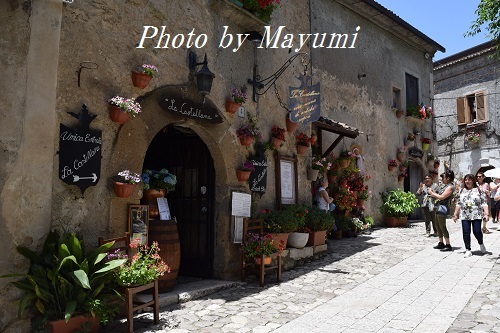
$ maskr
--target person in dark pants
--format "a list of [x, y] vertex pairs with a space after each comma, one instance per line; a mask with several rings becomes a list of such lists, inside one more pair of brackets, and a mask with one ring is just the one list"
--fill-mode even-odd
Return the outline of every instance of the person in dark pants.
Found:
[[[448, 207], [448, 213], [450, 209], [450, 202], [453, 196], [454, 191], [454, 187], [453, 183], [454, 179], [454, 172], [448, 169], [446, 172], [441, 174], [442, 182], [443, 183], [438, 186], [437, 191], [428, 188], [428, 195], [433, 198], [438, 200], [435, 206], [436, 210], [439, 204]], [[446, 226], [446, 215], [436, 214], [436, 224], [438, 231], [439, 243], [433, 248], [438, 249], [445, 251], [453, 251], [450, 243], [449, 233]]]
[[472, 256], [471, 247], [471, 229], [480, 246], [480, 250], [484, 254], [486, 251], [483, 241], [483, 235], [481, 226], [481, 222], [489, 219], [489, 215], [487, 197], [486, 193], [479, 190], [477, 186], [475, 177], [471, 173], [464, 176], [464, 187], [460, 194], [459, 200], [453, 217], [455, 223], [460, 216], [462, 226], [463, 238], [466, 250], [464, 256], [465, 258]]
[[431, 188], [435, 191], [437, 188], [437, 184], [433, 184], [431, 175], [425, 175], [423, 184], [421, 181], [419, 188], [416, 192], [418, 196], [423, 195], [421, 206], [424, 215], [425, 221], [426, 235], [427, 237], [431, 236], [431, 223], [432, 225], [433, 234], [437, 235], [436, 218], [434, 210], [434, 205], [432, 197], [428, 196], [427, 189]]
[[493, 178], [491, 183], [489, 184], [490, 188], [490, 216], [492, 219], [493, 224], [498, 222], [498, 214], [495, 203], [494, 197], [496, 196], [498, 189], [500, 186], [500, 178]]

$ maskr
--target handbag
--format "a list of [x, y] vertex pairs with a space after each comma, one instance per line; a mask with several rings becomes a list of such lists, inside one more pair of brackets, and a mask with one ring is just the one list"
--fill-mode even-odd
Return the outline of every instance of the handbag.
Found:
[[437, 210], [436, 213], [440, 215], [447, 216], [449, 213], [449, 207], [445, 205], [440, 204], [437, 206]]

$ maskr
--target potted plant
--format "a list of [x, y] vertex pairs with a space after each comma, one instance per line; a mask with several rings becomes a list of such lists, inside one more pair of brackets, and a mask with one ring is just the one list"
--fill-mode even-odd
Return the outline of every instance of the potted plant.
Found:
[[141, 177], [138, 173], [134, 173], [129, 170], [123, 170], [117, 174], [117, 179], [114, 183], [114, 191], [117, 196], [123, 198], [128, 198], [133, 192], [136, 184], [141, 183]]
[[307, 149], [310, 145], [311, 139], [305, 133], [301, 132], [296, 136], [297, 154], [301, 155], [305, 153]]
[[309, 232], [307, 246], [315, 246], [325, 244], [327, 232], [336, 230], [334, 219], [329, 213], [321, 209], [316, 206], [311, 206], [305, 220], [305, 226]]
[[112, 121], [121, 124], [125, 123], [129, 120], [130, 116], [134, 117], [138, 115], [141, 111], [141, 107], [139, 103], [133, 98], [126, 98], [119, 96], [115, 96], [108, 100], [109, 105], [110, 117]]
[[311, 181], [315, 181], [317, 179], [318, 175], [319, 174], [324, 175], [324, 173], [330, 169], [332, 165], [327, 159], [328, 158], [321, 157], [320, 155], [316, 155], [312, 157], [312, 160], [310, 168], [308, 168], [307, 173], [307, 179]]
[[40, 328], [45, 328], [52, 332], [59, 332], [53, 327], [66, 326], [73, 326], [76, 320], [78, 329], [80, 323], [90, 322], [91, 332], [97, 332], [98, 322], [107, 323], [120, 310], [108, 303], [112, 295], [118, 294], [113, 288], [113, 274], [121, 265], [125, 263], [126, 259], [117, 259], [105, 260], [106, 253], [114, 242], [107, 243], [90, 252], [86, 252], [82, 241], [72, 233], [64, 233], [61, 237], [57, 231], [50, 231], [39, 254], [25, 247], [18, 246], [16, 250], [30, 261], [30, 268], [26, 274], [13, 274], [5, 275], [1, 277], [22, 277], [22, 279], [11, 283], [24, 292], [19, 302], [19, 317], [27, 308], [38, 312]]
[[279, 253], [283, 251], [286, 245], [281, 241], [276, 242], [273, 237], [273, 235], [268, 233], [261, 235], [254, 233], [250, 232], [245, 235], [245, 241], [241, 249], [243, 252], [246, 260], [254, 260], [256, 264], [260, 264], [260, 260], [264, 259], [264, 264], [267, 265], [271, 264], [271, 255], [275, 253]]
[[226, 101], [226, 111], [229, 113], [233, 114], [237, 112], [240, 106], [244, 104], [246, 101], [248, 97], [246, 93], [243, 89], [237, 88], [233, 88], [231, 92], [231, 96]]
[[396, 160], [394, 159], [393, 159], [389, 161], [388, 166], [388, 170], [390, 171], [394, 170], [394, 168], [398, 167], [398, 164]]
[[407, 216], [420, 206], [416, 197], [413, 193], [403, 191], [400, 189], [393, 190], [389, 189], [382, 193], [381, 194], [383, 204], [379, 208], [380, 213], [384, 216], [387, 226], [390, 227], [406, 226], [407, 220]]
[[347, 150], [342, 150], [339, 155], [338, 159], [339, 167], [343, 169], [347, 168], [353, 160], [354, 155], [351, 151]]
[[261, 140], [261, 133], [257, 127], [256, 125], [256, 121], [248, 112], [247, 117], [247, 119], [248, 123], [241, 126], [236, 132], [236, 133], [240, 140], [240, 143], [244, 146], [250, 146], [254, 141], [255, 140]]
[[369, 191], [367, 185], [365, 189], [358, 192], [357, 197], [357, 206], [362, 206], [364, 205], [364, 201], [371, 197], [371, 191]]
[[148, 85], [154, 75], [158, 73], [158, 70], [156, 66], [149, 64], [143, 64], [143, 65], [135, 70], [132, 71], [132, 77], [133, 85], [138, 88], [143, 89]]
[[264, 0], [266, 1], [258, 0], [242, 0], [243, 7], [253, 14], [266, 23], [269, 23], [272, 14], [275, 9], [279, 6], [280, 0]]
[[309, 236], [309, 231], [305, 226], [307, 216], [309, 212], [309, 208], [303, 205], [297, 204], [291, 204], [287, 205], [283, 205], [283, 211], [289, 211], [293, 214], [291, 216], [295, 221], [297, 226], [295, 230], [291, 231], [287, 243], [287, 247], [298, 248], [302, 248], [306, 246]]
[[[170, 268], [162, 259], [159, 255], [160, 249], [157, 242], [152, 242], [151, 248], [144, 244], [138, 245], [138, 241], [130, 242], [130, 247], [133, 249], [137, 249], [137, 252], [124, 264], [119, 267], [114, 274], [114, 279], [117, 284], [124, 287], [137, 286], [145, 285], [152, 282], [162, 276], [166, 273], [170, 273]], [[108, 255], [108, 259], [121, 258], [127, 259], [127, 255], [117, 252]]]
[[165, 196], [169, 191], [174, 191], [177, 181], [176, 176], [170, 173], [167, 169], [164, 168], [158, 171], [156, 170], [148, 169], [144, 170], [141, 176], [144, 186], [143, 196], [141, 200], [142, 204], [149, 205], [149, 218], [155, 218], [159, 216], [159, 213], [157, 205], [157, 198], [161, 198]]
[[398, 175], [398, 182], [400, 182], [404, 180], [404, 177], [405, 179], [408, 175], [404, 172], [399, 172]]
[[406, 147], [402, 146], [404, 147], [398, 147], [396, 153], [396, 158], [399, 162], [403, 162], [405, 155], [406, 151]]
[[480, 133], [478, 133], [474, 131], [470, 131], [465, 135], [464, 139], [469, 143], [475, 144], [479, 142], [481, 137]]
[[409, 163], [407, 160], [402, 162], [399, 165], [399, 170], [401, 173], [405, 173], [409, 164]]
[[262, 217], [264, 222], [264, 231], [268, 232], [273, 234], [275, 240], [283, 240], [285, 245], [286, 245], [290, 233], [296, 231], [298, 228], [298, 222], [295, 217], [291, 210], [280, 210], [272, 211], [265, 209], [259, 215], [259, 217]]
[[429, 138], [427, 138], [423, 137], [425, 138], [421, 138], [422, 148], [423, 151], [427, 151], [429, 147], [429, 146], [432, 142], [433, 141]]
[[252, 162], [248, 161], [245, 161], [242, 166], [238, 169], [236, 170], [236, 174], [238, 181], [243, 182], [247, 181], [252, 171], [255, 171], [255, 168]]
[[284, 141], [285, 141], [285, 134], [286, 130], [277, 126], [273, 126], [271, 130], [271, 142], [274, 148], [277, 148], [282, 146]]

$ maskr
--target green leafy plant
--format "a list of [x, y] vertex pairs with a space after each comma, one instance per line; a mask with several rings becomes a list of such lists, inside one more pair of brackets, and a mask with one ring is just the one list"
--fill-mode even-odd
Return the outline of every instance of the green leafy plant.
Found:
[[313, 155], [311, 166], [312, 169], [319, 170], [320, 173], [324, 173], [326, 171], [330, 170], [331, 166], [332, 168], [332, 163], [327, 160], [329, 159], [319, 156], [320, 155], [315, 155], [314, 157]]
[[177, 181], [176, 176], [170, 173], [167, 169], [164, 168], [159, 171], [153, 170], [144, 170], [142, 176], [142, 180], [144, 184], [144, 190], [153, 189], [159, 190], [164, 189], [167, 191], [174, 191], [175, 187]]
[[341, 215], [337, 215], [335, 218], [335, 223], [338, 231], [339, 230], [346, 231], [351, 229], [351, 218], [347, 216]]
[[[133, 249], [138, 249], [138, 252], [131, 257], [127, 262], [119, 267], [115, 273], [115, 280], [120, 286], [143, 285], [150, 283], [166, 273], [170, 273], [170, 268], [161, 258], [158, 253], [160, 249], [157, 242], [153, 242], [151, 246], [143, 245], [138, 245], [138, 241], [130, 242], [130, 247]], [[122, 254], [116, 252], [108, 255], [108, 259], [123, 258]]]
[[242, 0], [245, 9], [247, 9], [263, 21], [267, 23], [270, 21], [271, 16], [273, 12], [278, 6], [280, 4], [280, 0]]
[[379, 208], [380, 213], [387, 217], [404, 217], [412, 213], [415, 209], [419, 207], [417, 197], [413, 193], [409, 192], [405, 192], [400, 189], [393, 190], [389, 189], [382, 193], [381, 193], [383, 204]]
[[298, 228], [298, 221], [293, 211], [291, 210], [285, 210], [275, 211], [263, 210], [260, 215], [264, 220], [264, 231], [271, 233], [286, 233], [295, 232]]
[[8, 274], [0, 277], [22, 277], [22, 279], [11, 283], [24, 292], [19, 302], [19, 308], [18, 315], [21, 316], [26, 309], [35, 309], [44, 320], [57, 320], [64, 319], [68, 321], [73, 315], [90, 313], [101, 321], [109, 320], [108, 309], [103, 311], [103, 305], [116, 292], [113, 288], [112, 280], [114, 271], [121, 265], [125, 263], [126, 259], [105, 260], [107, 252], [114, 242], [107, 243], [86, 255], [83, 244], [73, 233], [60, 235], [55, 231], [51, 231], [45, 241], [41, 252], [37, 253], [25, 247], [19, 246], [16, 250], [30, 261], [30, 268], [26, 274]]
[[316, 206], [311, 206], [305, 220], [305, 227], [309, 229], [312, 232], [317, 231], [321, 231], [325, 230], [328, 231], [332, 230], [336, 230], [334, 218], [326, 211], [321, 209]]

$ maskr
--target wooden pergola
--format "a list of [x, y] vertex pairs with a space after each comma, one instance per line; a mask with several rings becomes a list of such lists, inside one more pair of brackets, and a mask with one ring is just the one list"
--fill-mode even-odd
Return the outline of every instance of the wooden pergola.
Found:
[[313, 129], [316, 129], [318, 138], [318, 146], [322, 148], [322, 132], [325, 131], [337, 134], [339, 135], [335, 140], [326, 150], [322, 155], [322, 157], [326, 157], [340, 142], [344, 137], [355, 139], [361, 132], [356, 128], [347, 125], [343, 123], [332, 120], [328, 118], [320, 117], [317, 121], [313, 122], [312, 125]]

